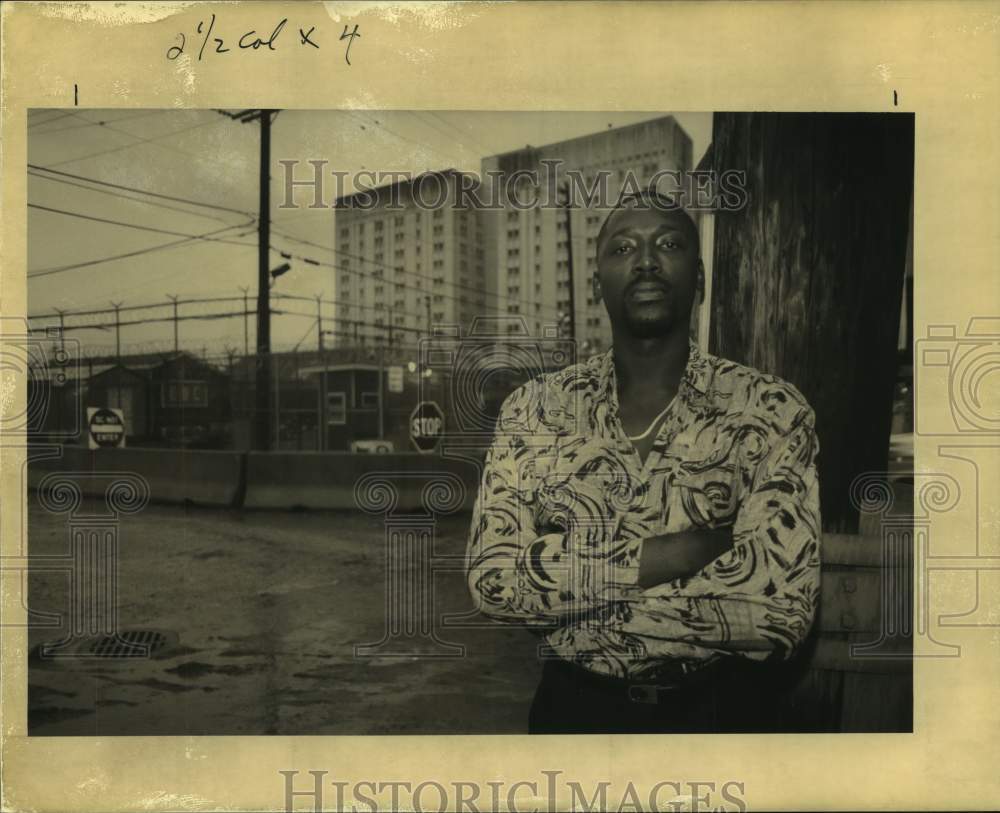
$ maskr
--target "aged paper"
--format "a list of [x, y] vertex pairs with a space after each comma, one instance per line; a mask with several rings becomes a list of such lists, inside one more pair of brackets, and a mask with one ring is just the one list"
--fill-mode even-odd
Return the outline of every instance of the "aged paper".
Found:
[[[657, 783], [711, 783], [716, 791], [712, 809], [989, 809], [1000, 803], [997, 733], [1000, 729], [997, 573], [1000, 551], [995, 500], [1000, 449], [996, 411], [979, 401], [980, 393], [996, 392], [1000, 245], [997, 241], [999, 6], [990, 2], [854, 3], [538, 3], [16, 3], [3, 6], [1, 303], [4, 319], [26, 315], [27, 111], [40, 108], [409, 110], [913, 112], [916, 124], [913, 235], [917, 488], [928, 509], [926, 531], [933, 544], [918, 565], [913, 734], [570, 737], [485, 736], [27, 737], [27, 618], [17, 570], [3, 574], [2, 787], [4, 810], [283, 810], [286, 804], [286, 771], [296, 771], [294, 809], [313, 810], [311, 771], [324, 771], [324, 809], [337, 809], [337, 783], [464, 783], [480, 786], [479, 809], [490, 809], [489, 782], [503, 781], [502, 806], [513, 782], [535, 783], [537, 797], [523, 787], [514, 796], [518, 809], [565, 809], [571, 802], [566, 780], [580, 782], [590, 797], [597, 782], [610, 782], [613, 805], [631, 809], [624, 789], [631, 784], [644, 801]], [[3, 557], [24, 558], [26, 466], [23, 438], [3, 437], [1, 541]], [[24, 412], [25, 375], [4, 368], [3, 409], [8, 415]], [[955, 351], [980, 353], [973, 370], [954, 370]], [[545, 771], [562, 771], [556, 800], [547, 797]], [[439, 809], [440, 799], [430, 784], [421, 801], [425, 809]], [[270, 49], [267, 40], [284, 17], [288, 24]], [[921, 378], [922, 352], [936, 351], [926, 374]]]

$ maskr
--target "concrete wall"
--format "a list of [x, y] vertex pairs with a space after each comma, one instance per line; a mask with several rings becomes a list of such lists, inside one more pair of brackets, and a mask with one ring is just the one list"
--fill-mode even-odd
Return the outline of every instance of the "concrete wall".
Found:
[[30, 463], [28, 467], [29, 488], [37, 489], [45, 476], [59, 471], [78, 484], [83, 494], [90, 497], [103, 497], [115, 474], [137, 474], [148, 483], [150, 501], [169, 503], [191, 503], [208, 506], [228, 506], [236, 504], [240, 492], [241, 478], [241, 454], [234, 452], [218, 451], [134, 448], [89, 450], [65, 445], [61, 458]]
[[382, 489], [387, 488], [394, 493], [396, 511], [421, 510], [428, 501], [444, 511], [471, 509], [478, 488], [479, 470], [473, 463], [413, 453], [362, 455], [335, 452], [325, 453], [297, 452], [293, 453], [249, 452], [247, 463], [247, 485], [244, 506], [248, 508], [268, 509], [289, 508], [370, 510], [377, 514], [387, 509], [380, 508], [387, 496]]
[[78, 484], [85, 497], [103, 497], [115, 474], [137, 474], [148, 483], [151, 502], [182, 503], [219, 507], [244, 507], [252, 509], [316, 509], [367, 510], [378, 515], [392, 508], [398, 511], [433, 510], [440, 513], [470, 509], [477, 494], [480, 471], [475, 463], [412, 453], [364, 455], [341, 452], [242, 452], [135, 448], [90, 450], [66, 445], [61, 458], [35, 461], [28, 466], [29, 489], [37, 490], [47, 474], [62, 473]]

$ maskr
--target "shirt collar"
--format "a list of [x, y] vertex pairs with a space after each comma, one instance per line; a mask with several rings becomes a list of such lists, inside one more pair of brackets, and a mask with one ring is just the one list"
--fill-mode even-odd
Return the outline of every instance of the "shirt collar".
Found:
[[[707, 395], [710, 389], [713, 368], [709, 356], [701, 351], [695, 341], [689, 338], [689, 356], [678, 392], [679, 400], [689, 400], [694, 393], [703, 396]], [[596, 397], [599, 401], [610, 404], [617, 413], [618, 406], [617, 384], [612, 349], [599, 356]]]

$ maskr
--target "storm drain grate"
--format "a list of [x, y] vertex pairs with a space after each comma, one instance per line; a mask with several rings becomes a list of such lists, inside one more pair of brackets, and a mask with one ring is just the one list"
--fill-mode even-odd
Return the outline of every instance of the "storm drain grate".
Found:
[[31, 655], [33, 664], [42, 667], [64, 665], [81, 661], [115, 660], [171, 657], [181, 651], [178, 633], [164, 629], [126, 629], [113, 634], [103, 634], [72, 638], [40, 644], [33, 648]]
[[121, 632], [116, 636], [103, 636], [99, 638], [90, 646], [89, 651], [93, 656], [109, 658], [147, 657], [162, 649], [167, 644], [167, 637], [160, 632], [153, 630], [130, 630]]

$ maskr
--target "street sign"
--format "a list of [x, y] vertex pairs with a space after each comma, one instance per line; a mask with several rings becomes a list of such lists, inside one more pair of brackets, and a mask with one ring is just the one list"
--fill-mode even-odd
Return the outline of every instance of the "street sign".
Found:
[[87, 407], [88, 431], [88, 445], [90, 449], [104, 448], [125, 447], [125, 425], [123, 411], [117, 408], [103, 408]]
[[444, 414], [438, 405], [432, 401], [424, 401], [417, 404], [410, 416], [410, 437], [417, 450], [422, 453], [431, 453], [435, 451], [444, 433]]
[[391, 366], [387, 368], [387, 379], [388, 391], [391, 393], [402, 393], [404, 390], [404, 370], [402, 366]]

